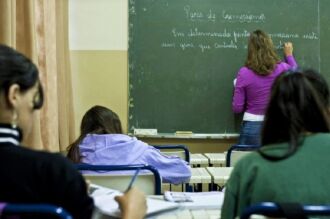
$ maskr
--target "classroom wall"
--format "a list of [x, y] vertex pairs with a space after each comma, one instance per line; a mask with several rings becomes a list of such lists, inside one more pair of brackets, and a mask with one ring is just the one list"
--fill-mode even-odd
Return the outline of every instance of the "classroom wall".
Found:
[[128, 20], [127, 1], [119, 0], [69, 0], [69, 39], [71, 54], [71, 61], [73, 80], [73, 90], [74, 99], [76, 132], [78, 135], [79, 125], [83, 114], [92, 106], [97, 104], [106, 106], [117, 112], [121, 119], [125, 131], [127, 128], [128, 100], [127, 85], [127, 39], [128, 34], [127, 25]]
[[[69, 38], [71, 57], [71, 66], [73, 81], [73, 91], [76, 133], [77, 136], [79, 132], [80, 121], [83, 115], [90, 107], [97, 104], [106, 106], [117, 112], [121, 119], [124, 130], [127, 130], [128, 106], [128, 55], [127, 51], [128, 33], [128, 0], [69, 0]], [[151, 139], [145, 138], [144, 141], [154, 144], [186, 144], [194, 152], [220, 152], [226, 150], [228, 146], [236, 141], [235, 139], [229, 140], [211, 140], [207, 139], [197, 140], [167, 139]]]

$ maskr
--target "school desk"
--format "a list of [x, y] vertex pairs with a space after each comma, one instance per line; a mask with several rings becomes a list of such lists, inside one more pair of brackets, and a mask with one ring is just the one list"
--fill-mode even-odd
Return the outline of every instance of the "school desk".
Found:
[[212, 178], [208, 171], [207, 172], [206, 168], [192, 168], [191, 171], [192, 175], [190, 179], [189, 184], [193, 184], [197, 185], [198, 189], [198, 191], [209, 191], [209, 186], [212, 182]]
[[223, 166], [221, 167], [225, 166], [226, 161], [226, 157], [224, 153], [204, 153], [204, 154], [209, 160], [210, 167], [211, 166]]
[[209, 166], [209, 159], [202, 154], [198, 153], [194, 154], [190, 154], [190, 165], [193, 167], [205, 167]]
[[233, 169], [233, 167], [206, 167], [207, 172], [208, 171], [212, 178], [212, 182], [213, 184], [217, 184], [220, 186], [224, 186], [227, 181], [228, 180]]

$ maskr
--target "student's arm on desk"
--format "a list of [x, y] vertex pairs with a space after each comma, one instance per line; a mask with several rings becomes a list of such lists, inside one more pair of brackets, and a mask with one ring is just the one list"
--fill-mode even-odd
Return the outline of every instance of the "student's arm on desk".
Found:
[[115, 199], [118, 203], [121, 210], [122, 216], [123, 219], [135, 219], [144, 218], [146, 211], [147, 208], [145, 195], [139, 190], [133, 187], [132, 189], [120, 196], [116, 196]]
[[159, 172], [162, 178], [163, 182], [168, 183], [177, 184], [189, 182], [189, 180], [191, 176], [191, 172], [190, 167], [188, 163], [177, 156], [170, 156], [162, 154], [159, 150], [151, 146], [150, 146], [148, 150], [146, 150], [142, 158], [143, 162], [155, 167]]

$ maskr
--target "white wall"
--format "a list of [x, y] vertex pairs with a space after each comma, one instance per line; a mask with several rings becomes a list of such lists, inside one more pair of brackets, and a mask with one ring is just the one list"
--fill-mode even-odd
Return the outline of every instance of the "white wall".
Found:
[[128, 0], [69, 0], [69, 36], [70, 50], [127, 50], [128, 44]]

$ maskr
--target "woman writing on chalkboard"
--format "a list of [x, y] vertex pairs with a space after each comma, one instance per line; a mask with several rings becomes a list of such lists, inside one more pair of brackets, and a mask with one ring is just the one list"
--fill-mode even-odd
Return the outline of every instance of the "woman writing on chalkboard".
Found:
[[244, 145], [260, 145], [260, 131], [264, 117], [265, 110], [267, 106], [270, 94], [271, 87], [275, 79], [284, 72], [291, 69], [295, 69], [297, 66], [296, 62], [293, 56], [293, 47], [291, 42], [284, 43], [284, 50], [285, 60], [281, 62], [275, 50], [271, 38], [264, 32], [260, 30], [256, 30], [250, 34], [248, 45], [248, 51], [247, 58], [245, 62], [245, 66], [240, 69], [236, 79], [232, 106], [234, 113], [240, 113], [244, 112], [242, 125], [240, 133], [239, 144]]
[[123, 134], [121, 123], [117, 114], [108, 108], [101, 106], [94, 106], [85, 113], [82, 120], [80, 129], [81, 133], [80, 137], [68, 147], [68, 158], [77, 163], [81, 162], [96, 165], [119, 165], [142, 164], [148, 164], [155, 167], [159, 172], [162, 178], [163, 182], [175, 184], [185, 183], [188, 182], [191, 176], [191, 171], [187, 162], [176, 156], [168, 156], [161, 154], [159, 150], [133, 137]]

